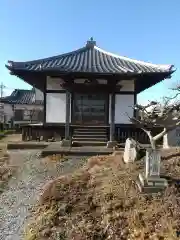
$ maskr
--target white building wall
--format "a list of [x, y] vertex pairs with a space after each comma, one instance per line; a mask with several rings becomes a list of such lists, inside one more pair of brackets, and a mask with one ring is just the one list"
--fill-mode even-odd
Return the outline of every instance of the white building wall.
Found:
[[62, 78], [58, 78], [57, 76], [57, 78], [53, 78], [49, 76], [47, 78], [47, 85], [46, 83], [47, 90], [60, 90], [64, 89], [61, 87], [61, 82], [62, 84], [63, 80]]
[[[133, 117], [134, 113], [134, 111], [132, 107], [130, 107], [134, 105], [134, 94], [116, 94], [115, 97], [115, 124], [129, 124], [131, 123], [129, 119], [129, 117]], [[111, 106], [112, 105], [109, 105], [109, 110]], [[109, 113], [111, 112], [110, 110]], [[109, 118], [110, 120], [110, 115]]]
[[44, 99], [44, 95], [43, 92], [36, 88], [35, 89], [35, 99], [36, 101], [43, 100]]
[[4, 111], [3, 109], [4, 113], [4, 114], [6, 122], [10, 121], [14, 114], [13, 112], [12, 105], [8, 104], [4, 104]]
[[46, 122], [49, 123], [65, 123], [66, 117], [66, 93], [46, 93]]
[[128, 91], [132, 91], [132, 93], [135, 89], [135, 80], [123, 80], [119, 82], [118, 85], [122, 86], [119, 91], [122, 92]]
[[[55, 78], [53, 77], [48, 76], [47, 79], [47, 90], [62, 90], [61, 84], [63, 81], [63, 79], [58, 77]], [[135, 89], [135, 80], [133, 79], [131, 80], [123, 80], [118, 83], [118, 84], [120, 87], [119, 91], [121, 92], [128, 91], [134, 91]], [[73, 81], [77, 84], [81, 84], [85, 83], [86, 79], [87, 80], [89, 79], [80, 78], [78, 78]], [[107, 84], [107, 80], [105, 79], [98, 79], [96, 80], [100, 83], [98, 84]]]
[[[46, 122], [49, 123], [65, 123], [66, 117], [66, 94], [64, 93], [53, 93], [54, 90], [63, 90], [62, 86], [61, 88], [61, 83], [63, 82], [63, 78], [55, 78], [48, 76], [47, 79], [47, 87], [46, 91], [47, 90], [53, 91], [50, 93], [46, 93]], [[115, 99], [115, 123], [124, 124], [129, 124], [130, 122], [128, 117], [126, 113], [128, 113], [129, 116], [133, 116], [134, 112], [132, 108], [130, 106], [134, 106], [134, 94], [125, 94], [119, 95], [121, 94], [116, 94]], [[135, 88], [135, 80], [133, 79], [131, 80], [123, 80], [119, 82], [120, 88], [119, 92], [134, 92]], [[86, 79], [75, 79], [76, 84], [80, 83], [84, 83]], [[109, 122], [110, 124], [111, 104], [111, 99], [109, 102]], [[100, 84], [107, 84], [106, 79], [101, 79], [102, 83]], [[71, 115], [70, 118], [71, 120]]]
[[[21, 104], [18, 104], [14, 105], [14, 111], [17, 110], [24, 110], [31, 111], [29, 110], [36, 111], [43, 111], [43, 108], [45, 108], [41, 105], [35, 105]], [[25, 124], [30, 123], [31, 123], [31, 120], [14, 120], [14, 124], [20, 124], [27, 123]], [[13, 114], [14, 116], [14, 113]]]

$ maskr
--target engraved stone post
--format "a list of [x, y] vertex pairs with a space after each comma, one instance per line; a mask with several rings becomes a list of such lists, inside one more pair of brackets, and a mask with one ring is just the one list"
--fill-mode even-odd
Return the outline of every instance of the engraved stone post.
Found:
[[159, 150], [147, 149], [145, 159], [145, 173], [143, 174], [139, 174], [139, 179], [137, 182], [137, 184], [141, 192], [150, 193], [155, 193], [165, 189], [165, 186], [166, 188], [168, 184], [166, 179], [160, 178], [160, 170], [161, 158], [161, 154]]
[[159, 177], [160, 175], [160, 162], [161, 158], [160, 151], [156, 150], [149, 149], [146, 151], [145, 166], [146, 166], [145, 169], [145, 176], [146, 178], [151, 177]]

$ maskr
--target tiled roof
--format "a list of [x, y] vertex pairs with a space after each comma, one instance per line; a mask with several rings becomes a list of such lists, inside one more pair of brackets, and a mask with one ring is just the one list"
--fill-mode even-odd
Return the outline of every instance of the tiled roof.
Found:
[[33, 104], [37, 105], [41, 105], [43, 104], [43, 100], [35, 100], [35, 91], [33, 90], [29, 90], [15, 89], [11, 94], [10, 96], [7, 96], [1, 99], [1, 102], [5, 103], [14, 104], [27, 104], [31, 105]]
[[103, 50], [96, 46], [95, 42], [91, 39], [91, 41], [88, 41], [85, 47], [79, 49], [72, 52], [67, 53], [52, 57], [33, 61], [23, 62], [17, 62], [9, 61], [7, 67], [11, 70], [20, 70], [37, 71], [41, 71], [54, 70], [62, 72], [79, 72], [107, 74], [107, 73], [116, 74], [139, 74], [144, 73], [167, 72], [172, 72], [173, 65], [159, 65], [131, 59], [126, 57], [119, 56]]

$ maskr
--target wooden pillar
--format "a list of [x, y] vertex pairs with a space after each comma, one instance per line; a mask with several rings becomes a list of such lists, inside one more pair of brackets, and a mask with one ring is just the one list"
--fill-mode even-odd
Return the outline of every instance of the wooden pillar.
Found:
[[68, 91], [66, 91], [66, 115], [65, 130], [65, 139], [68, 140], [69, 140], [70, 136], [70, 92]]
[[46, 121], [46, 108], [47, 94], [47, 79], [45, 76], [44, 83], [43, 96], [44, 100], [44, 104], [43, 117], [43, 122], [45, 125]]
[[22, 141], [25, 141], [26, 135], [25, 127], [22, 127]]
[[115, 135], [114, 137], [115, 133], [115, 94], [114, 92], [109, 96], [111, 97], [111, 101], [110, 114], [110, 142], [116, 141], [115, 140]]
[[[134, 107], [137, 103], [137, 86], [135, 85], [137, 85], [135, 80], [134, 87]], [[137, 110], [134, 109], [134, 116], [135, 118], [137, 114]]]

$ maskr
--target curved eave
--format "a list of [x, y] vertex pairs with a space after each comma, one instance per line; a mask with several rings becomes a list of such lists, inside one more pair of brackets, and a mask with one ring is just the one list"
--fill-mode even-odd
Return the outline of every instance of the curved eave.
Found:
[[39, 105], [43, 105], [43, 101], [40, 103], [34, 103], [36, 102], [32, 103], [24, 102], [16, 101], [18, 102], [14, 101], [1, 101], [2, 103], [12, 105], [33, 105], [38, 106]]
[[165, 80], [165, 79], [169, 79], [171, 78], [171, 74], [172, 74], [177, 70], [172, 70], [172, 71], [165, 73], [157, 74], [153, 76], [154, 75], [148, 76], [144, 76], [143, 78], [143, 76], [139, 79], [136, 81], [136, 90], [137, 94], [138, 94], [149, 88], [150, 88], [159, 83]]
[[48, 58], [40, 59], [31, 61], [23, 62], [18, 62], [8, 61], [8, 65], [6, 65], [9, 69], [14, 70], [19, 70], [40, 72], [55, 71], [62, 73], [64, 72], [75, 73], [101, 74], [140, 74], [145, 73], [168, 72], [173, 70], [173, 65], [154, 64], [116, 55], [99, 48], [95, 46], [86, 46], [75, 51], [71, 52]]
[[111, 76], [109, 75], [116, 76], [132, 76], [151, 75], [157, 75], [155, 74], [169, 75], [169, 76], [175, 72], [177, 70], [175, 69], [171, 70], [174, 66], [173, 64], [169, 71], [165, 71], [147, 72], [141, 72], [143, 71], [135, 72], [101, 72], [83, 71], [72, 71], [64, 69], [50, 68], [46, 69], [32, 70], [21, 68], [14, 68], [13, 66], [5, 65], [6, 67], [10, 72], [10, 74], [19, 76], [22, 72], [25, 74], [29, 74], [27, 73], [33, 74], [37, 74], [46, 73], [44, 74], [52, 73], [54, 72], [55, 74], [64, 75], [68, 75], [72, 74], [83, 75], [87, 74], [88, 75]]
[[9, 70], [11, 71], [13, 69], [12, 66], [11, 66], [7, 64], [5, 64], [5, 67]]

